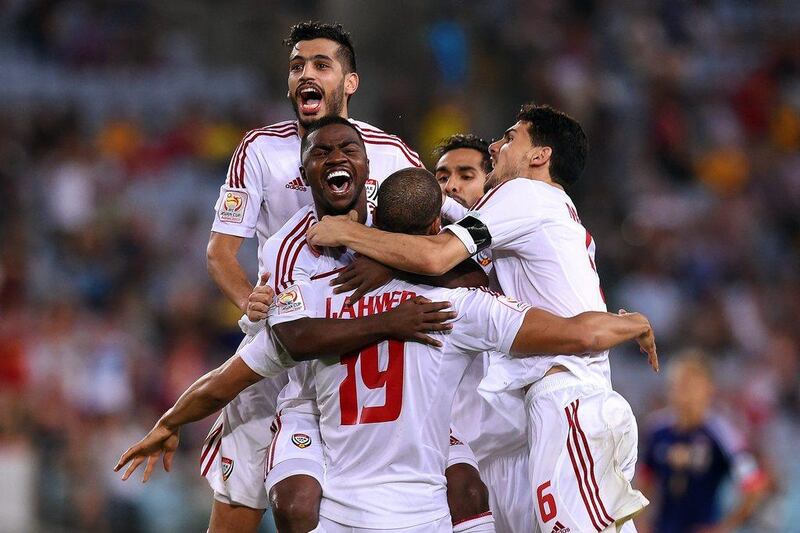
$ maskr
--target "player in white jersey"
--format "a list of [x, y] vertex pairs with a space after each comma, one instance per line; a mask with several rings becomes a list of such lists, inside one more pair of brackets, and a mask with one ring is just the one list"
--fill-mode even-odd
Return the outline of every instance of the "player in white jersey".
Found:
[[[525, 428], [522, 423], [511, 424], [497, 415], [492, 407], [479, 395], [477, 388], [489, 367], [489, 353], [475, 358], [466, 371], [456, 393], [452, 413], [452, 426], [467, 441], [477, 458], [480, 473], [489, 491], [491, 507], [495, 521], [495, 530], [499, 533], [514, 533], [534, 530], [531, 511], [533, 507], [532, 493], [528, 479], [528, 448]], [[488, 142], [472, 134], [456, 134], [442, 141], [435, 151], [438, 160], [434, 168], [435, 176], [445, 194], [456, 201], [461, 210], [443, 207], [442, 216], [453, 221], [462, 219], [467, 210], [481, 199], [491, 164]], [[507, 391], [503, 393], [503, 408], [511, 419], [524, 422], [524, 395], [519, 391]], [[490, 278], [490, 288], [500, 292], [489, 251], [485, 250], [473, 257]]]
[[[253, 287], [236, 257], [244, 238], [258, 237], [259, 247], [300, 208], [311, 203], [311, 192], [300, 176], [300, 140], [308, 123], [327, 115], [348, 117], [348, 100], [356, 92], [359, 82], [352, 43], [340, 26], [315, 23], [302, 23], [293, 27], [286, 43], [291, 49], [289, 60], [288, 95], [298, 120], [281, 122], [248, 132], [232, 156], [225, 183], [221, 187], [207, 252], [209, 273], [226, 296], [245, 313]], [[209, 434], [201, 458], [201, 472], [207, 479], [215, 493], [211, 519], [211, 531], [234, 530], [238, 533], [255, 530], [267, 505], [267, 496], [262, 483], [264, 462], [270, 437], [269, 426], [275, 411], [276, 397], [286, 382], [286, 375], [279, 375], [249, 388], [226, 407]], [[418, 156], [398, 138], [360, 121], [353, 121], [363, 134], [372, 173], [366, 187], [372, 203], [381, 179], [395, 170], [411, 166], [421, 166]], [[264, 324], [244, 316], [239, 320], [247, 343]], [[260, 263], [260, 271], [271, 270]], [[285, 498], [286, 503], [297, 503]]]
[[[439, 300], [449, 299], [458, 313], [454, 330], [442, 337], [442, 347], [427, 347], [411, 343], [392, 342], [376, 344], [340, 358], [323, 358], [312, 363], [316, 394], [321, 415], [320, 427], [327, 465], [320, 521], [325, 531], [384, 530], [440, 531], [449, 524], [443, 472], [447, 455], [449, 416], [456, 388], [472, 357], [487, 349], [497, 349], [521, 353], [584, 350], [588, 347], [575, 340], [574, 331], [560, 325], [556, 316], [536, 309], [523, 318], [530, 306], [480, 290], [439, 289], [396, 280], [347, 306], [344, 294], [335, 295], [327, 281], [340, 253], [326, 248], [318, 253], [301, 248], [293, 270], [283, 276], [288, 280], [268, 318], [275, 335], [293, 357], [304, 358], [309, 352], [293, 325], [301, 319], [358, 317], [380, 312], [405, 299], [420, 295]], [[392, 174], [380, 189], [376, 221], [389, 227], [421, 232], [438, 227], [439, 202], [438, 185], [429, 172], [421, 169], [409, 169]], [[261, 348], [256, 342], [242, 350], [240, 356], [255, 369]], [[604, 313], [588, 313], [596, 319], [613, 322], [624, 318]], [[491, 526], [477, 523], [468, 531], [481, 531]], [[330, 273], [320, 273], [320, 261]]]
[[[594, 261], [594, 241], [581, 224], [576, 209], [563, 187], [576, 180], [584, 168], [587, 140], [577, 122], [547, 106], [524, 106], [516, 123], [491, 147], [494, 169], [490, 178], [495, 185], [462, 221], [433, 237], [394, 235], [354, 224], [345, 217], [331, 217], [309, 229], [308, 241], [317, 246], [345, 246], [399, 269], [433, 275], [481, 250], [490, 248], [499, 283], [504, 291], [560, 315], [569, 316], [582, 311], [606, 309]], [[526, 387], [530, 453], [530, 479], [536, 500], [535, 515], [541, 531], [613, 531], [617, 528], [634, 529], [630, 518], [649, 502], [631, 487], [637, 448], [637, 426], [628, 403], [611, 388], [607, 351], [584, 358], [563, 355], [523, 360], [496, 358], [481, 386], [488, 400], [497, 400], [496, 392]], [[656, 366], [655, 354], [648, 354]]]
[[[313, 193], [314, 205], [302, 209], [277, 233], [269, 239], [262, 250], [262, 261], [273, 269], [272, 282], [277, 291], [284, 290], [291, 281], [299, 257], [308, 252], [304, 238], [305, 229], [316, 221], [317, 213], [343, 213], [357, 204], [359, 215], [364, 221], [369, 215], [364, 184], [369, 170], [360, 133], [352, 124], [338, 117], [327, 117], [309, 126], [302, 142], [303, 160], [302, 172]], [[295, 396], [304, 397], [294, 373], [303, 369], [290, 371], [289, 383], [281, 394], [281, 399], [289, 403], [288, 407], [281, 405], [275, 427], [276, 433], [269, 454], [267, 488], [271, 499], [280, 501], [280, 493], [291, 494], [308, 489], [297, 484], [307, 485], [308, 477], [321, 480], [322, 460], [316, 460], [314, 445], [320, 440], [308, 437], [317, 431], [318, 423], [308, 417], [309, 411], [297, 407]], [[448, 481], [448, 497], [451, 502], [451, 511], [456, 520], [464, 520], [489, 510], [488, 495], [477, 470], [477, 464], [469, 447], [458, 440], [450, 447], [446, 474]], [[296, 334], [304, 349], [302, 354], [329, 353], [331, 343], [341, 350], [362, 345], [361, 341], [351, 333], [352, 324], [348, 323], [342, 333], [352, 338], [337, 340], [331, 325], [310, 324]], [[312, 254], [314, 271], [309, 276], [321, 275], [336, 268], [325, 255], [317, 257]], [[293, 446], [282, 447], [284, 437], [295, 434], [302, 435], [304, 446], [292, 441]], [[302, 428], [292, 428], [287, 422], [290, 414], [294, 421], [301, 420]], [[344, 254], [339, 260], [349, 263], [352, 255]], [[486, 277], [478, 271], [481, 281]]]
[[[316, 123], [321, 130], [314, 138], [319, 140], [308, 149], [317, 156], [313, 162], [323, 160], [325, 164], [313, 164], [305, 157], [303, 176], [308, 178], [314, 191], [316, 206], [303, 207], [288, 224], [267, 241], [262, 258], [274, 271], [273, 277], [274, 285], [282, 286], [291, 281], [291, 273], [300, 251], [307, 247], [302, 237], [306, 224], [314, 221], [317, 210], [323, 213], [345, 213], [354, 207], [366, 220], [368, 207], [365, 185], [369, 170], [365, 146], [355, 126], [342, 117], [328, 117]], [[437, 323], [453, 317], [452, 313], [439, 313], [447, 304], [409, 302], [379, 317], [370, 317], [363, 320], [333, 321], [321, 325], [322, 329], [304, 340], [304, 344], [318, 353], [343, 353], [383, 339], [431, 341], [423, 332], [448, 327]], [[190, 387], [162, 418], [148, 437], [133, 451], [126, 452], [127, 458], [120, 465], [135, 455], [134, 462], [124, 479], [149, 455], [147, 441], [160, 435], [167, 453], [164, 464], [167, 469], [177, 443], [177, 431], [181, 425], [205, 417], [222, 407], [248, 386], [263, 381], [235, 356], [221, 367], [203, 377]], [[294, 481], [283, 495], [293, 498], [289, 513], [290, 522], [283, 531], [309, 531], [317, 525], [316, 510], [320, 503], [322, 472], [313, 468], [292, 472]], [[275, 354], [268, 371], [261, 372], [266, 379], [286, 374], [285, 369], [294, 363], [272, 344], [269, 352]], [[204, 460], [220, 451], [219, 436], [217, 431], [214, 439], [204, 447]], [[291, 414], [287, 414], [286, 429], [291, 434], [293, 425], [304, 429], [305, 418], [288, 422]], [[298, 493], [301, 503], [315, 507], [312, 513], [297, 511]], [[263, 461], [259, 466], [258, 484], [263, 485], [264, 466]], [[145, 474], [146, 480], [149, 476], [155, 463], [151, 456]], [[226, 465], [228, 474], [239, 465], [229, 461]], [[324, 268], [326, 264], [324, 257], [314, 263], [319, 268]], [[251, 341], [260, 347], [263, 342], [257, 335]], [[312, 443], [305, 441], [304, 448]], [[314, 444], [320, 447], [318, 438]]]

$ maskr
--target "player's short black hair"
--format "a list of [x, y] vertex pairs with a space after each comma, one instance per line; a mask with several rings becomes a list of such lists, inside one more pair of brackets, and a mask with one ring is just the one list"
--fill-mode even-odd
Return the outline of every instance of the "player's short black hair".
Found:
[[491, 172], [492, 166], [489, 150], [489, 143], [485, 140], [473, 134], [454, 134], [442, 140], [436, 147], [433, 152], [434, 157], [438, 159], [448, 152], [456, 149], [463, 148], [474, 149], [482, 154], [482, 160], [481, 165], [485, 173]]
[[410, 167], [395, 172], [385, 179], [379, 189], [375, 217], [376, 225], [385, 231], [418, 235], [426, 234], [432, 224], [440, 214], [442, 203], [442, 194], [440, 186], [432, 173], [423, 168]]
[[356, 63], [356, 57], [351, 37], [349, 32], [344, 31], [343, 26], [338, 23], [330, 24], [317, 21], [305, 21], [294, 25], [290, 29], [289, 35], [283, 42], [284, 45], [290, 48], [294, 47], [298, 42], [321, 38], [327, 39], [335, 42], [339, 44], [339, 48], [337, 56], [346, 73], [357, 72]]
[[528, 132], [534, 145], [543, 146], [549, 146], [552, 150], [550, 162], [550, 174], [553, 180], [565, 187], [570, 185], [577, 181], [584, 169], [587, 157], [588, 145], [587, 138], [581, 126], [576, 120], [564, 113], [545, 105], [524, 104], [517, 116], [517, 120], [528, 122]]
[[301, 155], [305, 152], [308, 142], [307, 140], [310, 134], [328, 125], [337, 124], [344, 125], [353, 129], [356, 133], [363, 147], [365, 147], [363, 138], [358, 128], [349, 120], [337, 115], [329, 115], [314, 121], [305, 127], [305, 132], [301, 140]]

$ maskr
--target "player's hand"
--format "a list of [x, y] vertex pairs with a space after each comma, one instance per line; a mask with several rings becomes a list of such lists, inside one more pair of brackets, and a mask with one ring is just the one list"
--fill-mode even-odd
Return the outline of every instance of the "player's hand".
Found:
[[624, 309], [620, 309], [618, 314], [631, 316], [635, 315], [647, 324], [647, 331], [636, 339], [639, 345], [640, 351], [648, 356], [648, 362], [656, 373], [660, 370], [654, 334], [653, 330], [647, 318], [639, 313], [629, 313]]
[[336, 287], [333, 292], [338, 294], [355, 290], [346, 300], [347, 304], [351, 305], [359, 300], [365, 293], [382, 286], [392, 279], [394, 271], [390, 268], [365, 256], [359, 256], [329, 283]]
[[261, 277], [257, 286], [253, 290], [249, 296], [246, 312], [248, 319], [253, 322], [257, 322], [267, 317], [269, 307], [272, 303], [274, 296], [274, 291], [267, 283], [271, 273], [264, 273]]
[[332, 216], [324, 216], [318, 223], [314, 224], [307, 230], [306, 237], [308, 243], [315, 248], [326, 247], [336, 247], [346, 245], [344, 241], [354, 226], [361, 226], [358, 222], [358, 215], [356, 211], [351, 211], [348, 215]]
[[122, 480], [127, 480], [136, 469], [146, 460], [146, 464], [142, 481], [143, 483], [148, 481], [156, 464], [163, 452], [163, 465], [166, 472], [170, 471], [174, 454], [179, 444], [179, 434], [177, 430], [173, 431], [158, 423], [144, 438], [123, 453], [114, 469], [115, 473], [127, 464], [132, 462], [123, 475]]
[[456, 311], [445, 311], [453, 306], [448, 302], [433, 302], [421, 296], [411, 299], [403, 302], [393, 309], [382, 314], [388, 322], [392, 337], [403, 341], [414, 341], [437, 347], [441, 347], [443, 343], [425, 334], [440, 331], [450, 331], [453, 325], [446, 322], [457, 317]]

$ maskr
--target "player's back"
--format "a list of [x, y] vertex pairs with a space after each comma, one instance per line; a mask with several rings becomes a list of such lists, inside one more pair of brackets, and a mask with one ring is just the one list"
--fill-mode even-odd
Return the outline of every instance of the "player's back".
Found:
[[[424, 296], [433, 301], [450, 301], [459, 314], [452, 332], [438, 336], [444, 344], [441, 348], [392, 340], [379, 343], [344, 357], [313, 362], [322, 437], [325, 443], [327, 471], [321, 514], [344, 523], [373, 528], [406, 527], [442, 518], [448, 512], [444, 473], [448, 453], [451, 410], [456, 388], [472, 358], [490, 348], [508, 350], [527, 307], [512, 303], [499, 304], [495, 295], [476, 289], [442, 289], [396, 280], [366, 295], [353, 306], [344, 306], [346, 294], [334, 295], [324, 279], [320, 279], [320, 288], [325, 291], [325, 299], [317, 302], [321, 315], [330, 318], [353, 318], [385, 311], [414, 296]], [[506, 318], [513, 314], [518, 323]]]
[[[569, 317], [588, 311], [607, 311], [594, 261], [595, 244], [591, 236], [581, 223], [573, 202], [563, 190], [536, 180], [518, 178], [503, 183], [488, 192], [475, 208], [478, 218], [486, 224], [491, 235], [491, 248], [494, 270], [502, 290], [507, 294], [560, 316]], [[579, 377], [610, 385], [610, 371], [608, 363], [608, 351], [587, 357], [563, 356], [511, 360], [505, 373], [493, 377], [498, 388], [518, 388], [543, 377], [549, 368], [557, 364], [565, 366]]]

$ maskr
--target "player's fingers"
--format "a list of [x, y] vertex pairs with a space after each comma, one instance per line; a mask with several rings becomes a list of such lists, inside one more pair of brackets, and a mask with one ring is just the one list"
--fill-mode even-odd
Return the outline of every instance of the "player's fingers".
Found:
[[416, 341], [426, 345], [437, 347], [441, 347], [443, 343], [429, 336], [422, 333], [418, 333], [413, 337]]
[[352, 266], [348, 266], [345, 270], [342, 271], [335, 277], [330, 281], [330, 286], [338, 286], [349, 281], [353, 279], [357, 274], [353, 268], [352, 270]]
[[171, 469], [174, 455], [175, 451], [169, 451], [164, 453], [163, 460], [163, 464], [165, 471], [169, 472]]
[[359, 301], [371, 288], [368, 286], [364, 285], [362, 280], [359, 280], [358, 287], [356, 287], [354, 291], [347, 299], [348, 305], [352, 305], [352, 303]]
[[266, 286], [271, 274], [270, 272], [265, 272], [260, 276], [260, 280], [259, 285], [262, 286]]
[[114, 471], [117, 472], [130, 460], [130, 456], [133, 448], [128, 448], [120, 457], [117, 463], [114, 468]]
[[147, 461], [142, 479], [142, 483], [146, 483], [149, 479], [155, 466], [158, 461], [160, 454], [154, 454], [147, 457]]
[[130, 465], [123, 475], [122, 480], [124, 481], [128, 479], [131, 475], [138, 467], [144, 460], [144, 457], [140, 456], [136, 456]]
[[439, 323], [444, 322], [455, 319], [457, 317], [457, 313], [454, 311], [441, 311], [439, 312], [428, 312], [424, 314], [424, 321], [432, 323]]
[[452, 329], [453, 325], [449, 323], [444, 323], [440, 322], [436, 322], [426, 323], [423, 324], [423, 331], [429, 332], [444, 331], [448, 331]]
[[452, 308], [452, 304], [449, 302], [430, 302], [421, 304], [420, 303], [423, 313], [428, 313], [441, 311], [447, 309]]
[[255, 301], [256, 302], [251, 301], [248, 305], [248, 310], [251, 311], [261, 312], [265, 312], [268, 310], [268, 306], [266, 303]]
[[349, 218], [351, 221], [358, 222], [359, 218], [359, 215], [357, 211], [355, 210], [351, 210], [348, 214]]
[[430, 303], [432, 301], [423, 296], [416, 296], [413, 301], [418, 304]]

